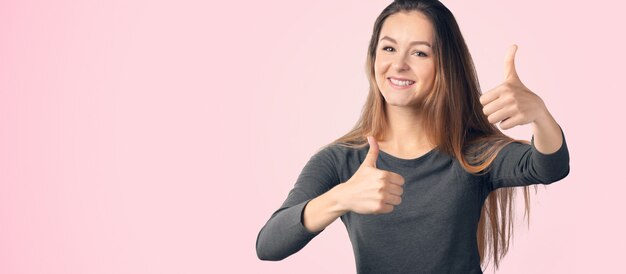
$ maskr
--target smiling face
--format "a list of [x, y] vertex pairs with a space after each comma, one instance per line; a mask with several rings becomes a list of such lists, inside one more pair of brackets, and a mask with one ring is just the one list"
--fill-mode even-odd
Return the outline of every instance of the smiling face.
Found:
[[391, 15], [385, 20], [380, 32], [378, 44], [376, 48], [376, 56], [374, 64], [374, 70], [377, 84], [387, 104], [400, 107], [413, 105], [424, 97], [432, 88], [435, 76], [435, 62], [433, 46], [433, 26], [424, 14], [416, 11], [400, 12]]

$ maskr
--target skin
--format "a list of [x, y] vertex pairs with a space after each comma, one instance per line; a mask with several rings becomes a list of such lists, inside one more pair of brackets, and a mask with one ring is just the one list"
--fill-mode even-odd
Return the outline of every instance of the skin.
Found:
[[[428, 139], [422, 128], [421, 118], [414, 106], [425, 94], [429, 93], [433, 86], [435, 75], [435, 60], [431, 46], [433, 42], [434, 34], [433, 27], [430, 21], [420, 12], [411, 11], [392, 14], [385, 21], [380, 32], [374, 65], [375, 76], [378, 86], [386, 102], [389, 129], [382, 140], [378, 140], [379, 149], [400, 158], [415, 158], [431, 150], [434, 146]], [[392, 76], [415, 81], [413, 85], [407, 89], [397, 89], [392, 86], [388, 78]], [[412, 41], [424, 41], [430, 44], [411, 44]], [[388, 40], [383, 37], [391, 37], [395, 42]]]
[[[393, 211], [394, 207], [400, 204], [403, 191], [404, 179], [401, 175], [376, 168], [376, 160], [380, 150], [401, 158], [416, 158], [434, 147], [423, 133], [420, 118], [412, 105], [421, 100], [420, 96], [431, 90], [434, 81], [435, 69], [431, 47], [424, 45], [409, 45], [411, 41], [425, 41], [431, 45], [433, 36], [432, 25], [420, 12], [394, 13], [386, 19], [381, 30], [380, 38], [387, 36], [392, 38], [396, 43], [386, 40], [378, 44], [375, 65], [375, 75], [378, 86], [386, 102], [390, 129], [382, 141], [378, 142], [372, 137], [368, 137], [370, 148], [366, 157], [360, 167], [349, 180], [334, 187], [325, 193], [313, 199], [305, 206], [303, 214], [303, 224], [309, 232], [319, 232], [348, 211], [364, 214], [384, 214]], [[415, 81], [414, 85], [408, 89], [402, 90], [393, 89], [387, 79], [390, 75]]]
[[[319, 232], [345, 213], [350, 211], [362, 214], [385, 214], [393, 211], [394, 207], [402, 202], [404, 179], [401, 175], [376, 168], [376, 160], [380, 150], [400, 158], [416, 158], [434, 148], [423, 132], [420, 118], [412, 106], [426, 93], [432, 89], [435, 71], [432, 52], [427, 45], [410, 46], [410, 41], [426, 41], [432, 45], [432, 24], [419, 12], [395, 13], [387, 18], [381, 30], [380, 38], [388, 36], [394, 39], [395, 43], [387, 41], [379, 42], [375, 64], [375, 74], [378, 86], [386, 101], [390, 128], [382, 141], [378, 142], [372, 137], [367, 137], [370, 147], [367, 155], [360, 167], [349, 180], [334, 187], [325, 193], [309, 201], [303, 212], [303, 223], [308, 232]], [[517, 45], [512, 45], [505, 59], [505, 79], [502, 84], [483, 94], [480, 98], [484, 114], [491, 123], [499, 123], [500, 128], [504, 130], [520, 125], [532, 123], [535, 147], [541, 153], [548, 154], [556, 152], [562, 145], [561, 129], [546, 107], [542, 99], [523, 85], [516, 71], [514, 62]], [[412, 87], [402, 90], [394, 89], [387, 80], [387, 76], [395, 76], [416, 81]]]
[[483, 106], [483, 112], [491, 123], [499, 123], [500, 128], [504, 130], [520, 125], [531, 123], [533, 128], [534, 144], [537, 150], [544, 154], [550, 154], [555, 152], [561, 147], [563, 140], [560, 127], [548, 110], [543, 100], [524, 85], [521, 81], [517, 73], [514, 62], [517, 45], [512, 45], [509, 50], [505, 58], [505, 69], [504, 71], [505, 79], [502, 84], [491, 90], [485, 93], [480, 97], [480, 101]]
[[[419, 157], [435, 147], [427, 138], [423, 130], [421, 117], [413, 106], [426, 93], [431, 91], [435, 75], [435, 65], [431, 47], [423, 44], [410, 45], [410, 41], [425, 41], [431, 45], [434, 37], [433, 26], [426, 16], [418, 11], [396, 13], [388, 17], [382, 27], [374, 65], [377, 84], [386, 102], [389, 128], [382, 140], [377, 141], [379, 149], [400, 158], [409, 159]], [[482, 95], [480, 100], [483, 107], [483, 112], [491, 123], [498, 124], [503, 131], [519, 125], [532, 124], [535, 146], [539, 152], [546, 154], [554, 153], [561, 147], [562, 139], [559, 125], [548, 110], [542, 99], [523, 84], [516, 71], [514, 62], [517, 45], [512, 45], [505, 58], [505, 78], [502, 84]], [[416, 81], [409, 89], [394, 89], [387, 78], [392, 76]], [[383, 38], [387, 36], [392, 38], [395, 43]]]

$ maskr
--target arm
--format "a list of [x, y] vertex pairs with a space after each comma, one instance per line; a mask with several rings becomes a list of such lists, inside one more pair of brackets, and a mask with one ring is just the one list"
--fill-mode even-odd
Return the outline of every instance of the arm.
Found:
[[557, 125], [559, 136], [557, 139], [561, 144], [555, 151], [549, 154], [543, 153], [537, 148], [536, 140], [534, 134], [531, 140], [531, 145], [515, 142], [505, 145], [500, 151], [488, 169], [487, 175], [487, 181], [490, 191], [498, 188], [505, 187], [523, 186], [534, 184], [549, 184], [560, 180], [568, 175], [570, 170], [569, 165], [569, 154], [565, 137], [561, 128]]
[[546, 108], [544, 114], [532, 122], [534, 140], [534, 144], [538, 151], [544, 154], [550, 154], [556, 152], [560, 148], [563, 141], [562, 135], [560, 127]]
[[548, 184], [564, 178], [569, 172], [569, 155], [564, 135], [561, 129], [549, 112], [542, 99], [526, 87], [521, 81], [516, 71], [514, 62], [517, 45], [512, 45], [505, 59], [505, 82], [480, 97], [480, 101], [483, 106], [483, 111], [490, 123], [500, 122], [500, 128], [507, 129], [520, 125], [532, 123], [533, 127], [533, 137], [530, 145], [515, 142], [504, 146], [490, 165], [488, 175], [488, 187], [492, 190], [500, 187], [515, 186], [520, 186], [539, 183]]
[[342, 185], [337, 185], [327, 192], [311, 200], [304, 208], [303, 218], [302, 222], [306, 229], [312, 233], [318, 233], [324, 230], [324, 229], [338, 218], [349, 211], [342, 207], [338, 201], [340, 200], [338, 196], [338, 188]]
[[[326, 223], [330, 223], [336, 219], [333, 208], [333, 194], [324, 194], [340, 182], [334, 166], [333, 155], [327, 147], [312, 156], [302, 170], [293, 188], [281, 207], [275, 211], [260, 231], [257, 237], [256, 246], [257, 256], [262, 260], [270, 260], [274, 261], [281, 260], [300, 250], [326, 227]], [[307, 225], [310, 218], [313, 232], [306, 228], [303, 223], [304, 210], [308, 203], [312, 203], [310, 208], [307, 212]]]

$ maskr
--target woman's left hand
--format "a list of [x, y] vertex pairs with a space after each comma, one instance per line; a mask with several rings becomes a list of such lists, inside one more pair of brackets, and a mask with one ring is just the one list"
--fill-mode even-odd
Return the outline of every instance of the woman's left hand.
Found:
[[483, 113], [487, 116], [490, 123], [495, 123], [500, 122], [500, 129], [508, 129], [518, 125], [524, 125], [548, 117], [549, 113], [542, 99], [523, 85], [517, 74], [514, 62], [517, 45], [512, 45], [507, 54], [505, 61], [505, 81], [500, 85], [484, 94], [480, 98], [480, 102], [483, 106]]

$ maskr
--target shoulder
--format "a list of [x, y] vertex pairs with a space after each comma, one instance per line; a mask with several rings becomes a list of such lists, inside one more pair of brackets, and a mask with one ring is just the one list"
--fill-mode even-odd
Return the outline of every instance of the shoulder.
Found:
[[510, 141], [502, 144], [500, 148], [495, 148], [498, 149], [498, 154], [496, 157], [500, 156], [498, 157], [504, 158], [508, 155], [515, 154], [523, 154], [531, 150], [532, 146], [530, 145], [529, 141], [521, 140], [512, 140]]
[[345, 168], [345, 166], [358, 165], [362, 162], [366, 155], [370, 146], [366, 145], [348, 145], [341, 143], [337, 143], [333, 142], [328, 144], [321, 147], [315, 152], [311, 158], [317, 161], [322, 161], [330, 163], [339, 168]]
[[329, 159], [336, 161], [349, 158], [353, 155], [359, 155], [363, 150], [367, 151], [368, 147], [366, 146], [361, 147], [351, 146], [339, 143], [330, 143], [321, 147], [314, 153], [313, 157], [317, 157]]

